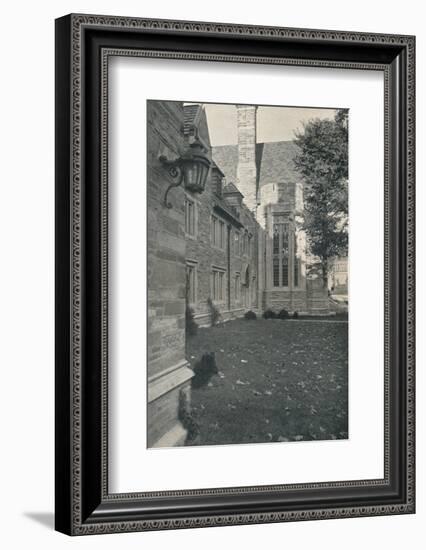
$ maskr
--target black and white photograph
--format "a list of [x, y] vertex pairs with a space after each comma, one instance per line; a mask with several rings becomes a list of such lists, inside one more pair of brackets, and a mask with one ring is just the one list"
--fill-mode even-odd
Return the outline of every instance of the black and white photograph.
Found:
[[147, 170], [148, 376], [147, 447], [161, 447], [310, 442], [325, 440], [346, 440], [350, 437], [348, 411], [349, 219], [349, 192], [348, 147], [350, 131], [350, 111], [345, 108], [206, 103], [191, 101], [147, 100]]

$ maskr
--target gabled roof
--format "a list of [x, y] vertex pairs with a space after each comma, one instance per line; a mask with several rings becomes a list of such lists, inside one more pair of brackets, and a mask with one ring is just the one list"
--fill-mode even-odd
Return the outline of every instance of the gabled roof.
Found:
[[230, 182], [224, 187], [223, 192], [225, 194], [235, 194], [237, 193], [243, 196], [241, 192], [239, 190], [234, 184], [235, 183]]
[[183, 108], [184, 110], [184, 135], [190, 138], [194, 137], [198, 140], [210, 151], [211, 147], [209, 132], [205, 110], [202, 104], [184, 104]]
[[258, 183], [261, 188], [263, 184], [278, 182], [295, 183], [301, 182], [301, 176], [296, 170], [293, 161], [297, 153], [298, 149], [297, 145], [292, 141], [282, 141], [278, 142], [273, 142], [258, 144], [256, 146], [256, 160], [258, 167], [259, 181]]
[[217, 171], [223, 176], [225, 176], [225, 175], [221, 168], [213, 161], [212, 162], [212, 169], [216, 170]]
[[184, 105], [183, 110], [184, 108], [184, 133], [187, 134], [192, 126], [197, 123], [197, 116], [201, 107], [201, 104], [190, 104], [188, 105]]
[[215, 162], [221, 169], [225, 175], [228, 181], [237, 181], [238, 150], [238, 145], [226, 145], [224, 146], [212, 147], [212, 157]]
[[[274, 142], [260, 143], [256, 144], [256, 159], [258, 182], [258, 188], [269, 183], [296, 183], [301, 181], [301, 175], [297, 173], [293, 163], [293, 160], [297, 152], [297, 145], [292, 141]], [[237, 181], [238, 151], [238, 145], [226, 145], [222, 146], [213, 147], [212, 151], [213, 159], [223, 172], [228, 180]]]

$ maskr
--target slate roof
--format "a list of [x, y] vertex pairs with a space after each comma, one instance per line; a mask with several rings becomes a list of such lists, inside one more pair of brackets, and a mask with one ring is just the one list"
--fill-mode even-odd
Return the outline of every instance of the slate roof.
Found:
[[222, 146], [212, 147], [212, 157], [214, 161], [220, 168], [225, 175], [228, 182], [235, 182], [237, 179], [238, 149], [238, 145], [226, 145]]
[[[283, 182], [288, 183], [295, 183], [300, 182], [301, 177], [296, 171], [293, 164], [293, 160], [297, 152], [297, 145], [292, 141], [282, 141], [278, 142], [269, 142], [256, 144], [256, 159], [258, 179], [258, 189], [266, 184]], [[224, 173], [228, 181], [237, 181], [238, 149], [238, 145], [226, 145], [211, 148], [214, 161], [221, 169]]]
[[200, 105], [198, 104], [193, 104], [191, 105], [184, 105], [184, 133], [187, 134], [191, 126], [193, 125], [198, 113], [199, 108], [200, 110]]
[[230, 182], [224, 187], [223, 192], [224, 194], [228, 194], [237, 193], [241, 195], [242, 195], [238, 188], [233, 184], [235, 183]]
[[300, 174], [296, 172], [293, 162], [298, 150], [297, 145], [292, 141], [283, 141], [279, 142], [273, 142], [261, 144], [257, 144], [256, 149], [256, 158], [258, 167], [260, 163], [260, 174], [259, 183], [260, 187], [265, 183], [270, 183], [283, 181], [287, 183], [295, 183], [299, 182], [301, 178]]
[[[257, 189], [260, 189], [263, 185], [271, 183], [279, 183], [294, 184], [301, 181], [301, 177], [296, 171], [293, 162], [293, 160], [297, 152], [297, 147], [294, 141], [281, 141], [277, 142], [257, 143], [255, 154], [257, 169]], [[212, 159], [219, 169], [225, 176], [228, 182], [237, 182], [238, 150], [238, 145], [225, 145], [223, 146], [212, 147]], [[202, 107], [200, 104], [184, 104], [184, 133], [188, 135], [192, 126], [199, 126]]]

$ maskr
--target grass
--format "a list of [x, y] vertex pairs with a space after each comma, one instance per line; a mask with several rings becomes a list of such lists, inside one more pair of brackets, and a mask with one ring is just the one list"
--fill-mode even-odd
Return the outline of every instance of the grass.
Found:
[[189, 444], [208, 445], [286, 441], [344, 439], [348, 438], [348, 395], [347, 322], [290, 320], [268, 320], [260, 319], [253, 321], [238, 319], [211, 328], [199, 329], [197, 335], [187, 340], [187, 357], [193, 368], [203, 353], [214, 352], [219, 373], [211, 378], [207, 385], [192, 390], [192, 414], [199, 427], [199, 437]]

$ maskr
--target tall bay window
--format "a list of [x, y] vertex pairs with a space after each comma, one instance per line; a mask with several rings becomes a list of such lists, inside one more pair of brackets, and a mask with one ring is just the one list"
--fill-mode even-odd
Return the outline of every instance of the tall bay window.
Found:
[[298, 255], [297, 235], [294, 232], [294, 278], [293, 283], [294, 287], [298, 287], [299, 285], [299, 272], [300, 268], [299, 265], [300, 263]]
[[285, 287], [289, 286], [289, 223], [274, 223], [273, 228], [272, 258], [273, 287]]

